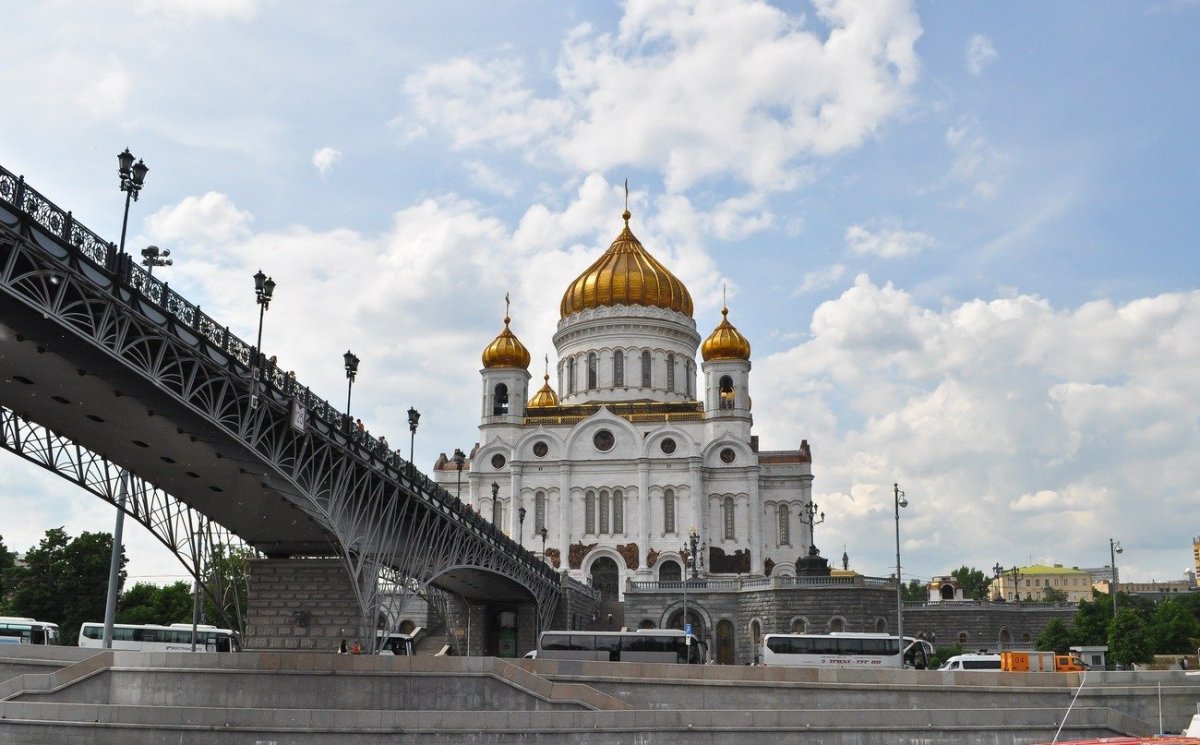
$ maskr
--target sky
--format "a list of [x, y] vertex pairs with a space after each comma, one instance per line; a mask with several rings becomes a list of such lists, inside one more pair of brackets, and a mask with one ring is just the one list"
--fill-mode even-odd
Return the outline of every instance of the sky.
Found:
[[[627, 178], [634, 234], [690, 288], [702, 337], [718, 324], [724, 296], [734, 325], [751, 341], [755, 430], [765, 451], [812, 445], [815, 500], [826, 516], [815, 537], [823, 552], [875, 577], [895, 571], [894, 483], [907, 494], [900, 525], [904, 579], [928, 579], [966, 565], [1108, 565], [1110, 539], [1120, 540], [1122, 580], [1178, 580], [1192, 563], [1191, 538], [1200, 535], [1200, 209], [1199, 1], [1191, 0], [1020, 2], [761, 2], [754, 0], [630, 0], [626, 2], [281, 2], [277, 0], [161, 0], [46, 2], [7, 7], [0, 162], [100, 234], [118, 239], [123, 205], [114, 156], [128, 146], [151, 170], [130, 215], [129, 252], [151, 244], [170, 250], [174, 264], [155, 273], [246, 340], [258, 327], [252, 275], [260, 268], [278, 282], [264, 325], [264, 350], [330, 402], [345, 394], [342, 354], [349, 348], [361, 358], [353, 406], [373, 433], [407, 444], [406, 409], [422, 412], [414, 450], [419, 468], [478, 439], [480, 352], [501, 329], [508, 292], [514, 331], [532, 353], [535, 386], [552, 339], [562, 292], [619, 234]], [[0, 535], [11, 550], [26, 551], [50, 528], [110, 531], [115, 509], [12, 455], [0, 454]], [[126, 523], [130, 581], [168, 582], [186, 576], [150, 535]]]

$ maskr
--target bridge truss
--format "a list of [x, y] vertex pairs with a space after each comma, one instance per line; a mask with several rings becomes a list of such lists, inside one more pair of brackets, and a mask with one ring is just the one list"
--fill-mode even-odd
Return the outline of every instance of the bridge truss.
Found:
[[[366, 630], [374, 627], [382, 599], [380, 576], [389, 572], [410, 580], [399, 585], [417, 591], [464, 570], [512, 579], [536, 604], [540, 625], [547, 628], [563, 589], [557, 573], [375, 439], [353, 429], [348, 418], [168, 287], [150, 275], [7, 170], [0, 168], [0, 290], [71, 337], [71, 343], [85, 345], [137, 374], [140, 385], [250, 452], [256, 472], [262, 471], [262, 487], [277, 493], [319, 525], [321, 545], [311, 541], [300, 554], [339, 556], [350, 577]], [[106, 461], [57, 467], [73, 444], [57, 442], [36, 456], [13, 450], [76, 482], [112, 502], [112, 477], [119, 468]], [[140, 519], [169, 547], [179, 553], [177, 534], [166, 522]], [[229, 517], [210, 510], [208, 515], [186, 518], [217, 526]], [[247, 537], [246, 541], [270, 557], [282, 552]], [[15, 435], [33, 424], [10, 416]], [[140, 494], [156, 493], [143, 479]], [[13, 443], [38, 439], [14, 436]], [[148, 502], [140, 514], [152, 516]]]

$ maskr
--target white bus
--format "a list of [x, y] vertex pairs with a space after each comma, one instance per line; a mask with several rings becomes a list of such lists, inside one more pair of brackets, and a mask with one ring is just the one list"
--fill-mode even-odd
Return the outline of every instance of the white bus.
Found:
[[56, 645], [60, 643], [59, 627], [56, 623], [39, 621], [31, 618], [21, 617], [8, 617], [0, 616], [0, 644], [17, 644]]
[[538, 642], [537, 659], [562, 659], [625, 662], [647, 662], [689, 664], [704, 664], [707, 657], [705, 644], [694, 635], [690, 635], [690, 645], [683, 631], [671, 629], [647, 629], [636, 631], [614, 632], [562, 630], [541, 632]]
[[906, 643], [902, 660], [897, 637], [878, 633], [836, 633], [827, 635], [813, 634], [768, 634], [763, 637], [761, 661], [764, 665], [854, 668], [896, 668], [907, 667], [926, 669], [933, 647], [928, 641], [905, 637]]
[[[114, 624], [112, 646], [113, 650], [175, 652], [191, 652], [193, 638], [192, 625], [180, 623], [167, 626], [151, 624]], [[236, 632], [209, 625], [197, 625], [195, 636], [195, 652], [241, 652], [240, 641]], [[104, 623], [87, 622], [82, 625], [77, 646], [87, 648], [102, 648]]]

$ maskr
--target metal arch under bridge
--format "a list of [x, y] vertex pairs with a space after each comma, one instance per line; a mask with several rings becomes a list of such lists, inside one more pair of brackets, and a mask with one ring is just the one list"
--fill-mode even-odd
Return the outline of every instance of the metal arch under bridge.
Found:
[[[52, 387], [43, 391], [21, 371], [8, 369], [0, 390], [0, 403], [23, 415], [7, 421], [37, 420], [57, 442], [55, 464], [75, 441], [94, 449], [110, 470], [114, 465], [160, 483], [148, 493], [168, 495], [179, 511], [197, 512], [183, 523], [218, 526], [268, 556], [337, 556], [347, 569], [366, 629], [372, 628], [382, 602], [380, 574], [388, 574], [410, 593], [432, 587], [468, 598], [481, 587], [534, 600], [541, 628], [548, 627], [564, 588], [557, 573], [378, 441], [352, 429], [347, 417], [272, 363], [261, 364], [263, 355], [159, 281], [9, 171], [0, 167], [0, 299], [8, 321], [26, 331], [1, 342]], [[148, 519], [151, 509], [134, 501], [130, 511], [194, 571], [199, 557], [193, 547], [190, 566], [170, 521]], [[148, 441], [166, 442], [221, 476], [213, 483], [167, 454], [155, 461]], [[83, 396], [113, 415], [117, 430], [102, 416], [70, 417], [72, 399], [52, 392]], [[90, 471], [78, 462], [69, 467], [45, 466], [86, 487], [85, 480], [74, 475]], [[122, 425], [146, 417], [130, 431], [136, 436], [145, 428], [144, 439], [128, 441]], [[5, 437], [5, 447], [37, 461], [15, 446], [30, 439]], [[112, 478], [102, 487], [88, 489], [112, 501]], [[213, 544], [193, 541], [210, 553]]]

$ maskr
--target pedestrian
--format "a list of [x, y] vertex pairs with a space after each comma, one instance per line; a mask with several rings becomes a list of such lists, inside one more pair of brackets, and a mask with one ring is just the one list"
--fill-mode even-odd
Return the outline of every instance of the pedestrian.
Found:
[[359, 433], [365, 432], [365, 426], [361, 419], [356, 419], [356, 427]]
[[361, 643], [356, 639], [351, 649], [351, 654], [359, 655], [362, 654]]
[[1182, 656], [1179, 660], [1179, 665], [1182, 670], [1188, 670], [1188, 665], [1187, 658]]
[[346, 639], [342, 639], [339, 647], [338, 654], [348, 654], [348, 647]]

